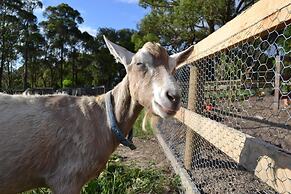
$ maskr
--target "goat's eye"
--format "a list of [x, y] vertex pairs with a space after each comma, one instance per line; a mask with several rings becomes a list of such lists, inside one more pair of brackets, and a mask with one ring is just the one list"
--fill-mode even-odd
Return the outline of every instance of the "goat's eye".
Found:
[[144, 64], [142, 62], [138, 62], [137, 65], [139, 66]]

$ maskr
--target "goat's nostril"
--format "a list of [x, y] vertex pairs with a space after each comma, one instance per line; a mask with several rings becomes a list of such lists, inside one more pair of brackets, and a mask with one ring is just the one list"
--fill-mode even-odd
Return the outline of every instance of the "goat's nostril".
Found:
[[171, 92], [169, 91], [167, 91], [166, 94], [167, 98], [172, 102], [177, 102], [179, 99], [179, 95]]
[[175, 99], [170, 92], [167, 92], [166, 94], [168, 99], [171, 101], [175, 101]]

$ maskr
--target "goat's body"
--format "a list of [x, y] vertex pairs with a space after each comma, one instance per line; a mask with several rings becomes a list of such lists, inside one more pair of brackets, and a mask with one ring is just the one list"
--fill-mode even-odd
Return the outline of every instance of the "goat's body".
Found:
[[[99, 175], [108, 160], [111, 153], [115, 150], [119, 143], [117, 139], [108, 126], [105, 106], [104, 95], [97, 97], [45, 96], [13, 96], [0, 94], [0, 194], [11, 194], [42, 186], [50, 187], [55, 194], [75, 194], [80, 193], [81, 187], [92, 178]], [[111, 92], [113, 112], [117, 125], [125, 136], [129, 133], [142, 107], [164, 118], [173, 115], [178, 111], [180, 104], [180, 96], [178, 88], [171, 73], [177, 64], [182, 63], [189, 55], [193, 48], [187, 50], [169, 57], [165, 49], [158, 44], [147, 43], [136, 55], [111, 42], [105, 38], [106, 44], [116, 60], [124, 64], [128, 74]]]
[[112, 135], [107, 125], [102, 96], [99, 104], [95, 97], [47, 96], [32, 97], [24, 96], [13, 96], [0, 94], [0, 193], [7, 194], [14, 193], [41, 186], [49, 186], [57, 193], [67, 193], [69, 189], [64, 187], [69, 187], [78, 191], [89, 179], [98, 175], [104, 167], [110, 155], [114, 150], [117, 144], [112, 139]]

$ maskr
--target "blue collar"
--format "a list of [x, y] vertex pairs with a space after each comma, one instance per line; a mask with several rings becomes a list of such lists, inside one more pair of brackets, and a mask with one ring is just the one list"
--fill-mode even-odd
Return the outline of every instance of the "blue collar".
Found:
[[133, 135], [133, 130], [131, 129], [127, 138], [127, 140], [121, 130], [118, 128], [115, 116], [114, 117], [113, 109], [111, 101], [111, 91], [110, 91], [105, 94], [105, 102], [107, 119], [109, 126], [109, 127], [115, 135], [116, 137], [122, 145], [123, 145], [130, 148], [131, 150], [135, 150], [136, 148], [132, 141]]

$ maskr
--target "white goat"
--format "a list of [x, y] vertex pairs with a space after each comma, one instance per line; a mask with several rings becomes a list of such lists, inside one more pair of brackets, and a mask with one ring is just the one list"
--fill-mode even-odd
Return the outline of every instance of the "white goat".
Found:
[[155, 43], [147, 43], [135, 54], [111, 42], [104, 37], [109, 50], [116, 60], [125, 66], [127, 73], [122, 82], [117, 85], [113, 90], [104, 95], [96, 97], [76, 97], [64, 95], [48, 96], [38, 96], [10, 95], [0, 94], [0, 194], [12, 194], [39, 187], [50, 187], [55, 194], [78, 194], [85, 183], [99, 175], [104, 168], [111, 154], [120, 143], [132, 147], [131, 143], [124, 138], [130, 131], [140, 111], [144, 107], [149, 111], [163, 118], [174, 115], [180, 106], [180, 96], [178, 87], [172, 73], [176, 66], [185, 61], [193, 49], [193, 47], [175, 55], [169, 56], [164, 48]]

